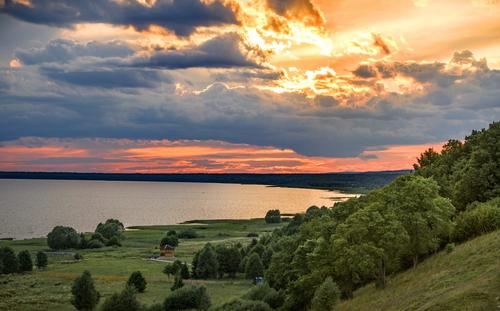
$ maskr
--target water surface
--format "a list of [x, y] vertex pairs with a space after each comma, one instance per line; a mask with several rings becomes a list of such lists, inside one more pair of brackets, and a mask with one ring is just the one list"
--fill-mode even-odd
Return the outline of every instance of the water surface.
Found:
[[332, 206], [334, 202], [351, 195], [347, 195], [339, 192], [310, 189], [284, 188], [253, 185], [198, 183], [110, 181], [15, 180], [0, 180], [0, 237], [26, 238], [44, 236], [56, 225], [72, 226], [78, 231], [93, 231], [98, 223], [110, 218], [119, 218], [126, 226], [139, 225], [173, 224], [188, 220], [201, 219], [239, 219], [263, 217], [268, 209], [279, 209], [284, 213], [304, 212], [311, 205]]

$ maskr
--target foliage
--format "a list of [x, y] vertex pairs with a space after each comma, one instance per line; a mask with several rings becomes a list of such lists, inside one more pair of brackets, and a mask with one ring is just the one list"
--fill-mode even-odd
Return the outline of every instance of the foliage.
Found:
[[323, 283], [316, 289], [312, 302], [311, 307], [311, 311], [333, 310], [335, 305], [338, 301], [340, 297], [340, 291], [337, 285], [333, 281], [332, 277], [327, 277]]
[[18, 253], [19, 271], [21, 272], [32, 271], [33, 269], [33, 264], [30, 252], [28, 250], [24, 250]]
[[179, 310], [186, 310], [191, 309], [206, 310], [210, 307], [211, 303], [210, 298], [207, 293], [205, 287], [200, 285], [187, 285], [183, 287], [174, 291], [165, 299], [164, 304], [164, 310], [174, 311]]
[[87, 248], [92, 249], [96, 249], [104, 247], [104, 245], [101, 241], [92, 239], [93, 240], [88, 241], [87, 246]]
[[83, 256], [79, 253], [75, 253], [73, 257], [74, 259], [78, 261], [83, 260]]
[[80, 237], [76, 231], [76, 230], [70, 227], [60, 226], [55, 226], [52, 230], [47, 236], [47, 243], [50, 248], [55, 250], [73, 248], [79, 248], [80, 244]]
[[456, 241], [464, 241], [469, 239], [495, 230], [500, 229], [500, 197], [496, 198], [484, 203], [475, 202], [470, 205], [467, 210], [459, 214], [456, 219], [456, 224], [453, 235], [453, 239]]
[[247, 279], [251, 279], [253, 280], [257, 277], [262, 277], [264, 274], [264, 268], [261, 260], [258, 254], [256, 253], [252, 253], [248, 259], [245, 268], [245, 275]]
[[100, 241], [101, 243], [105, 244], [107, 243], [107, 239], [99, 232], [96, 232], [92, 234], [91, 239], [92, 240]]
[[122, 246], [122, 245], [118, 237], [116, 236], [114, 236], [110, 238], [105, 244], [107, 246]]
[[111, 296], [105, 300], [100, 308], [101, 311], [139, 311], [143, 310], [139, 302], [136, 297], [136, 292], [134, 288], [130, 286], [126, 286], [124, 290], [119, 293], [115, 293]]
[[195, 274], [197, 278], [205, 279], [212, 278], [216, 278], [218, 275], [219, 264], [217, 259], [217, 255], [213, 247], [210, 243], [207, 243], [199, 253], [197, 261], [196, 266], [193, 267], [196, 272]]
[[190, 228], [190, 229], [181, 230], [178, 234], [178, 238], [185, 239], [190, 239], [199, 238], [200, 236], [195, 230]]
[[178, 289], [183, 287], [184, 285], [183, 279], [181, 274], [179, 273], [181, 272], [178, 272], [175, 274], [174, 283], [171, 288], [171, 291], [174, 291]]
[[13, 249], [9, 247], [2, 247], [4, 248], [0, 248], [0, 259], [2, 262], [2, 274], [9, 274], [18, 272], [19, 268], [19, 262]]
[[180, 274], [183, 280], [184, 279], [189, 279], [191, 277], [190, 274], [188, 266], [185, 262], [181, 265], [180, 272]]
[[270, 210], [266, 213], [265, 218], [265, 222], [268, 223], [280, 223], [281, 221], [281, 215], [280, 210], [276, 209], [277, 210]]
[[281, 307], [284, 301], [284, 297], [277, 291], [273, 288], [271, 288], [267, 283], [262, 285], [258, 285], [254, 286], [251, 290], [244, 295], [243, 298], [254, 301], [261, 301], [265, 303], [269, 306], [274, 309]]
[[105, 223], [99, 223], [95, 229], [95, 233], [100, 233], [103, 237], [107, 239], [111, 239], [112, 237], [116, 237], [120, 238], [122, 233], [124, 230], [124, 225], [119, 220], [113, 219], [107, 219]]
[[133, 287], [140, 293], [144, 292], [146, 288], [147, 282], [140, 271], [134, 271], [130, 276], [127, 282], [127, 285]]
[[234, 246], [218, 245], [214, 248], [217, 254], [217, 258], [219, 265], [219, 276], [222, 277], [224, 273], [227, 273], [230, 277], [234, 278], [239, 269], [239, 267], [241, 260], [241, 256], [239, 250]]
[[167, 244], [174, 247], [177, 247], [179, 243], [178, 237], [175, 235], [168, 235], [164, 237], [163, 237], [160, 242], [160, 247], [162, 248]]
[[81, 276], [74, 281], [71, 291], [73, 296], [71, 302], [77, 310], [93, 310], [96, 306], [100, 298], [99, 292], [95, 289], [94, 282], [89, 271], [85, 270]]
[[455, 244], [453, 243], [448, 243], [447, 245], [446, 243], [445, 250], [448, 254], [449, 253], [453, 252], [455, 248]]
[[269, 305], [261, 301], [257, 301], [240, 299], [235, 299], [213, 309], [213, 311], [270, 311], [272, 310]]
[[249, 232], [247, 235], [247, 237], [258, 237], [259, 235], [257, 233], [253, 232]]
[[38, 251], [36, 255], [36, 265], [38, 269], [41, 269], [47, 267], [48, 263], [48, 258], [45, 252], [41, 251]]

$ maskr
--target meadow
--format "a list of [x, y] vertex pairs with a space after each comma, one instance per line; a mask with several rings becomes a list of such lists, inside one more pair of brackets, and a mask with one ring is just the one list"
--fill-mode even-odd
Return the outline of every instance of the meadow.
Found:
[[[13, 275], [0, 275], [0, 310], [75, 310], [70, 302], [72, 282], [85, 270], [89, 270], [94, 278], [96, 287], [102, 296], [101, 301], [112, 294], [121, 290], [132, 272], [140, 270], [148, 282], [146, 292], [138, 294], [139, 302], [146, 304], [161, 303], [170, 292], [174, 279], [162, 273], [165, 262], [147, 260], [150, 256], [159, 254], [159, 242], [168, 230], [182, 230], [191, 228], [199, 234], [200, 238], [190, 239], [182, 239], [175, 251], [176, 258], [190, 264], [194, 253], [202, 248], [205, 243], [209, 242], [213, 244], [241, 242], [243, 244], [249, 243], [252, 238], [247, 237], [248, 233], [256, 233], [260, 236], [284, 225], [282, 224], [266, 224], [263, 219], [253, 219], [251, 220], [226, 220], [192, 221], [177, 225], [129, 227], [124, 233], [123, 247], [107, 247], [99, 249], [69, 250], [62, 252], [52, 252], [47, 246], [45, 238], [7, 241], [0, 241], [0, 246], [11, 246], [15, 251], [30, 250], [33, 260], [37, 251], [45, 251], [49, 257], [49, 266], [42, 270], [34, 268], [33, 272]], [[193, 283], [206, 285], [214, 306], [241, 296], [252, 287], [251, 281], [238, 274], [234, 279], [228, 278], [209, 280], [185, 280], [186, 284]], [[84, 259], [76, 262], [73, 258], [75, 252], [81, 253]]]

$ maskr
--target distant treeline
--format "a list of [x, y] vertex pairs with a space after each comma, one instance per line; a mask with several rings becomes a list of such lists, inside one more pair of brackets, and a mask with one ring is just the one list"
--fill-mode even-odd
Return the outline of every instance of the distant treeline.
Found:
[[361, 191], [373, 189], [381, 187], [389, 183], [399, 176], [410, 172], [410, 170], [402, 170], [398, 171], [388, 171], [356, 173], [336, 173], [314, 174], [205, 174], [201, 173], [195, 174], [150, 174], [128, 173], [80, 173], [58, 172], [0, 172], [0, 178], [5, 179], [44, 179], [67, 180], [96, 180], [119, 181], [145, 181], [168, 182], [193, 182], [216, 183], [258, 184], [289, 187], [334, 189], [350, 191]]

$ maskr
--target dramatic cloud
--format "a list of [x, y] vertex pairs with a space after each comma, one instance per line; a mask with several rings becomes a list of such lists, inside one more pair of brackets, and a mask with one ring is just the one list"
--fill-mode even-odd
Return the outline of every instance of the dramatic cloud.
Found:
[[37, 0], [23, 1], [5, 0], [0, 12], [4, 13], [28, 22], [61, 27], [70, 27], [79, 23], [103, 23], [126, 26], [132, 26], [139, 30], [145, 30], [153, 24], [173, 30], [177, 34], [183, 36], [191, 34], [196, 27], [229, 24], [236, 24], [237, 22], [233, 12], [230, 8], [218, 1], [207, 3], [200, 0], [161, 0], [153, 1], [151, 5], [145, 5], [135, 1], [92, 0], [88, 1], [54, 0]]

